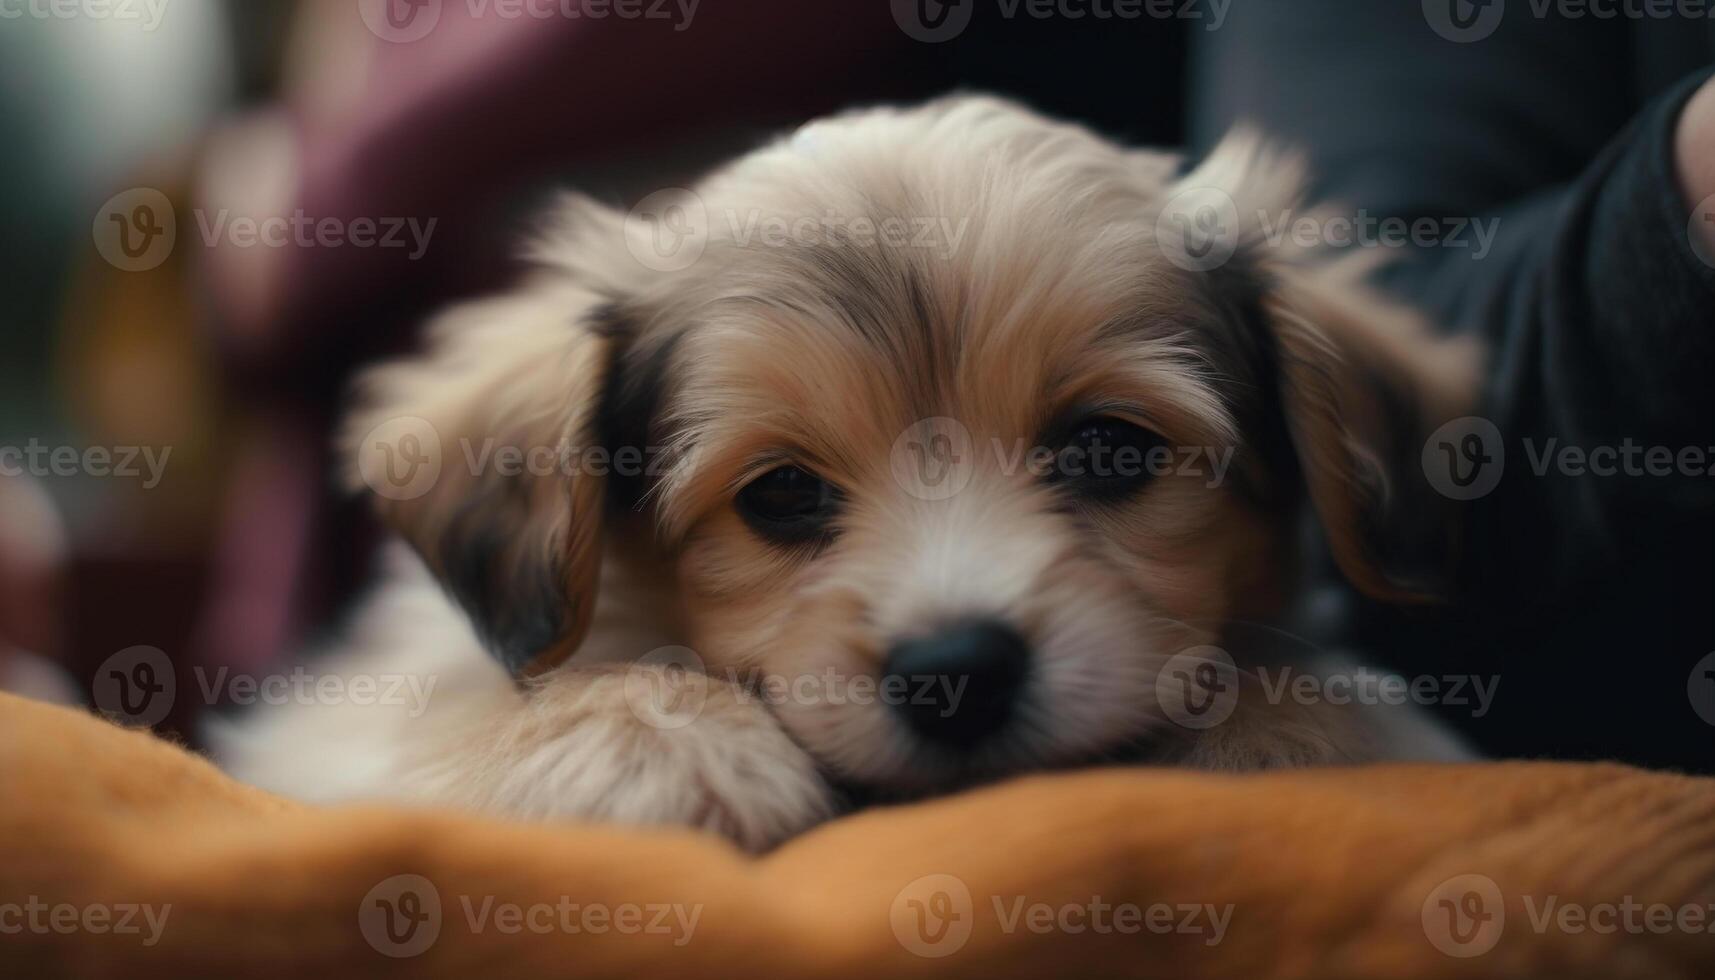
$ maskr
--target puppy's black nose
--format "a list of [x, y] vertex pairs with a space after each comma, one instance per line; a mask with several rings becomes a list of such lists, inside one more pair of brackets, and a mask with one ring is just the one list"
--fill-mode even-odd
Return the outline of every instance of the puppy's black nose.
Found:
[[999, 729], [1008, 719], [1027, 672], [1030, 651], [1024, 638], [1010, 626], [992, 619], [963, 622], [927, 636], [898, 642], [888, 651], [884, 682], [893, 708], [923, 738], [949, 746], [968, 747]]

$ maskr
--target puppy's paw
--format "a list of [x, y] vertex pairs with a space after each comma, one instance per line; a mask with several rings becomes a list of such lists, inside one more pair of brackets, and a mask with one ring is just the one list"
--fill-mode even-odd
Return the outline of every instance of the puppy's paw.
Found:
[[1190, 768], [1223, 771], [1245, 771], [1346, 764], [1367, 761], [1367, 752], [1319, 726], [1311, 724], [1264, 723], [1246, 726], [1220, 727], [1201, 733], [1186, 744], [1175, 761]]
[[751, 850], [763, 850], [829, 818], [834, 811], [833, 795], [811, 758], [785, 734], [766, 707], [730, 683], [673, 667], [640, 665], [558, 670], [525, 695], [525, 705], [491, 713], [470, 729], [449, 733], [435, 759], [424, 758], [413, 779], [432, 800], [536, 819], [575, 819], [628, 824], [676, 824], [712, 830]]
[[1224, 723], [1195, 734], [1180, 745], [1172, 761], [1190, 768], [1229, 771], [1242, 771], [1365, 763], [1378, 758], [1376, 738], [1362, 713], [1349, 706], [1246, 702], [1242, 695], [1239, 708]]

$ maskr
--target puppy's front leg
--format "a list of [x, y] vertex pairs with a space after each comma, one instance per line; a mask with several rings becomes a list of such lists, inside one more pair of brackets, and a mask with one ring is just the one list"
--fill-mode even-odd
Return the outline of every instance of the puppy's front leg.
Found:
[[432, 753], [420, 754], [410, 783], [435, 801], [535, 819], [572, 819], [629, 824], [675, 824], [714, 830], [750, 850], [763, 850], [832, 816], [833, 795], [811, 758], [786, 735], [765, 706], [729, 682], [665, 665], [562, 667], [523, 693], [524, 704], [493, 705], [442, 731]]
[[[1281, 687], [1273, 689], [1260, 681], [1261, 672], [1240, 671], [1238, 697], [1230, 717], [1206, 730], [1195, 732], [1169, 752], [1170, 761], [1194, 768], [1221, 770], [1251, 770], [1393, 761], [1468, 761], [1476, 757], [1463, 740], [1424, 709], [1412, 704], [1361, 703], [1352, 699], [1338, 703], [1327, 697], [1300, 699]], [[1351, 675], [1359, 667], [1331, 660], [1312, 672]]]
[[1372, 760], [1375, 756], [1358, 720], [1349, 709], [1328, 705], [1302, 705], [1289, 702], [1273, 703], [1262, 698], [1259, 690], [1247, 685], [1230, 717], [1217, 725], [1190, 735], [1171, 755], [1175, 763], [1198, 769], [1240, 771], [1358, 763]]

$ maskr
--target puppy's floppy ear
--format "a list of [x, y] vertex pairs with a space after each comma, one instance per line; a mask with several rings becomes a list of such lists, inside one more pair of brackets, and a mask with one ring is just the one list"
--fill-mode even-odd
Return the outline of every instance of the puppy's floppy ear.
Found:
[[[608, 297], [590, 290], [564, 267], [544, 270], [514, 293], [455, 307], [429, 325], [426, 354], [370, 370], [358, 381], [356, 404], [342, 435], [350, 486], [371, 489], [383, 519], [410, 542], [469, 616], [490, 651], [514, 672], [530, 676], [561, 663], [574, 652], [587, 631], [595, 600], [601, 559], [606, 477], [586, 462], [583, 450], [600, 444], [596, 421], [615, 353], [617, 329], [610, 321]], [[565, 258], [569, 242], [542, 244]], [[400, 471], [396, 463], [414, 460], [420, 465]]]
[[1456, 512], [1451, 502], [1436, 492], [1422, 469], [1422, 447], [1437, 427], [1474, 409], [1481, 351], [1474, 340], [1438, 338], [1422, 319], [1374, 295], [1357, 280], [1330, 270], [1285, 268], [1261, 302], [1263, 316], [1273, 336], [1282, 409], [1312, 503], [1336, 562], [1351, 583], [1372, 598], [1395, 602], [1423, 601], [1447, 590], [1455, 558]]
[[[1241, 130], [1225, 139], [1201, 165], [1174, 184], [1168, 193], [1196, 202], [1217, 199], [1237, 227], [1223, 228], [1233, 259], [1208, 273], [1226, 300], [1238, 295], [1245, 318], [1257, 321], [1267, 371], [1272, 371], [1285, 429], [1311, 502], [1337, 565], [1352, 584], [1373, 598], [1397, 602], [1422, 601], [1445, 589], [1452, 566], [1457, 514], [1428, 481], [1420, 459], [1425, 440], [1443, 423], [1470, 413], [1477, 402], [1482, 362], [1482, 348], [1473, 338], [1439, 336], [1424, 318], [1378, 294], [1363, 282], [1381, 256], [1358, 254], [1332, 260], [1278, 233], [1299, 219], [1303, 169], [1296, 157], [1271, 150], [1255, 134]], [[1308, 214], [1320, 226], [1338, 213], [1326, 210]]]

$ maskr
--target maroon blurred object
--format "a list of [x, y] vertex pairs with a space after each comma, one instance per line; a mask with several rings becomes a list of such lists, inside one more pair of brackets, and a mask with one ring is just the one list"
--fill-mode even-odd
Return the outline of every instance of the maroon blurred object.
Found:
[[[429, 249], [416, 259], [397, 247], [212, 250], [201, 275], [217, 310], [213, 341], [249, 411], [267, 419], [229, 487], [203, 614], [191, 627], [191, 663], [254, 669], [279, 659], [364, 576], [373, 529], [358, 512], [332, 503], [329, 444], [345, 384], [358, 364], [405, 345], [424, 316], [455, 298], [502, 284], [512, 273], [521, 206], [566, 172], [607, 164], [635, 178], [687, 179], [666, 160], [682, 159], [687, 147], [774, 128], [903, 86], [897, 63], [924, 55], [895, 25], [887, 4], [750, 0], [699, 4], [689, 30], [652, 19], [499, 18], [466, 4], [445, 3], [432, 33], [412, 43], [390, 43], [369, 32], [352, 4], [329, 4], [307, 20], [322, 61], [276, 106], [253, 117], [278, 136], [294, 195], [267, 205], [351, 228], [357, 219], [434, 219]], [[260, 182], [246, 165], [202, 182], [240, 196]], [[331, 94], [327, 77], [361, 79], [354, 89]], [[203, 198], [207, 214], [237, 203]], [[279, 263], [254, 279], [254, 262]]]
[[27, 476], [0, 476], [0, 657], [10, 649], [29, 651], [53, 656], [62, 649], [63, 637], [60, 626], [63, 606], [66, 551], [65, 530], [49, 496]]
[[233, 354], [245, 367], [270, 373], [327, 367], [327, 362], [375, 351], [365, 340], [400, 311], [418, 315], [458, 290], [474, 288], [472, 268], [490, 276], [508, 265], [517, 228], [495, 229], [512, 195], [586, 160], [640, 158], [630, 169], [648, 172], [650, 154], [736, 126], [773, 126], [825, 111], [870, 88], [887, 52], [910, 47], [885, 4], [805, 4], [796, 0], [748, 0], [744, 3], [699, 4], [689, 30], [654, 19], [501, 18], [464, 4], [445, 4], [433, 32], [412, 43], [390, 43], [371, 35], [354, 13], [323, 28], [353, 35], [327, 48], [367, 52], [360, 94], [329, 102], [324, 93], [301, 93], [287, 105], [296, 144], [299, 190], [295, 206], [314, 219], [435, 219], [431, 249], [418, 260], [398, 248], [300, 248], [283, 251], [284, 270], [272, 304], [228, 332]]

